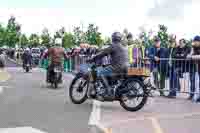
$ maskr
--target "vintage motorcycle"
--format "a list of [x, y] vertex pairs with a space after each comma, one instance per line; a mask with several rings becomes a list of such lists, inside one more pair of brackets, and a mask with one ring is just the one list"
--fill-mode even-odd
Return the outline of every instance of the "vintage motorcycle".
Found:
[[[110, 98], [106, 97], [105, 96], [108, 86], [106, 86], [104, 79], [101, 78], [96, 76], [96, 67], [100, 67], [94, 63], [93, 63], [89, 65], [85, 63], [85, 67], [80, 67], [85, 69], [84, 70], [80, 69], [80, 70], [77, 74], [76, 72], [74, 79], [73, 79], [69, 88], [69, 93], [71, 101], [75, 104], [81, 104], [87, 100], [88, 99], [95, 99], [100, 101], [105, 102], [119, 101], [121, 106], [126, 110], [128, 111], [132, 111], [132, 112], [140, 110], [146, 103], [149, 96], [152, 96], [151, 93], [154, 88], [152, 88], [150, 82], [150, 77], [149, 79], [150, 74], [142, 74], [143, 70], [135, 68], [135, 70], [131, 69], [128, 69], [128, 71], [123, 73], [117, 74], [111, 77], [106, 77], [109, 78], [109, 86], [112, 90], [114, 97]], [[137, 100], [136, 105], [133, 106], [128, 104], [130, 102], [135, 102], [133, 101]], [[81, 95], [79, 98], [74, 95], [76, 94]]]
[[60, 66], [54, 66], [53, 70], [51, 71], [49, 77], [49, 81], [47, 82], [51, 83], [51, 84], [55, 89], [58, 88], [58, 84], [62, 83], [62, 67]]

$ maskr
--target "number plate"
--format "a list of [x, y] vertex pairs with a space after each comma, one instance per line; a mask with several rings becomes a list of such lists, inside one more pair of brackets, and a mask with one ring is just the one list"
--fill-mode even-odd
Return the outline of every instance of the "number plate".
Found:
[[54, 68], [54, 72], [60, 72], [62, 71], [58, 68]]

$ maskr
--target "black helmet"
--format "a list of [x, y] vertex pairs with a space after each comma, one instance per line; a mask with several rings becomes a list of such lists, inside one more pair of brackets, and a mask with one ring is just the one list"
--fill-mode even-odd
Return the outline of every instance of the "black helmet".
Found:
[[112, 35], [112, 42], [121, 42], [122, 38], [122, 36], [120, 32], [114, 32]]

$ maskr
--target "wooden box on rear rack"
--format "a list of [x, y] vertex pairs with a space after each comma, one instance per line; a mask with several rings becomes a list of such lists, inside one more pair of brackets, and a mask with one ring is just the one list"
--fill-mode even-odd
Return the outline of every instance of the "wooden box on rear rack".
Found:
[[135, 76], [133, 75], [138, 76], [142, 76], [149, 77], [150, 75], [150, 70], [147, 68], [137, 68], [129, 67], [128, 70], [128, 75], [131, 76]]

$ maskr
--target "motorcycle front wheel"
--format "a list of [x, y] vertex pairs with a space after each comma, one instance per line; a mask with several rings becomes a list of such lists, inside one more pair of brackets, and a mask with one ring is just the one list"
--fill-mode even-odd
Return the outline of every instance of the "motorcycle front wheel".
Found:
[[[75, 78], [73, 80], [70, 86], [69, 90], [69, 94], [71, 101], [75, 104], [80, 104], [84, 103], [87, 100], [88, 96], [87, 98], [88, 84], [88, 80], [84, 79], [82, 75], [81, 74], [77, 74]], [[80, 96], [79, 98], [74, 95], [76, 94]]]
[[[143, 82], [139, 80], [135, 79], [130, 79], [125, 82], [125, 86], [128, 87], [128, 91], [129, 90], [126, 94], [122, 94], [120, 100], [120, 104], [124, 109], [128, 111], [135, 112], [143, 108], [146, 103], [148, 99], [147, 90]], [[128, 105], [128, 102], [134, 103], [136, 105], [130, 106], [132, 105]]]

